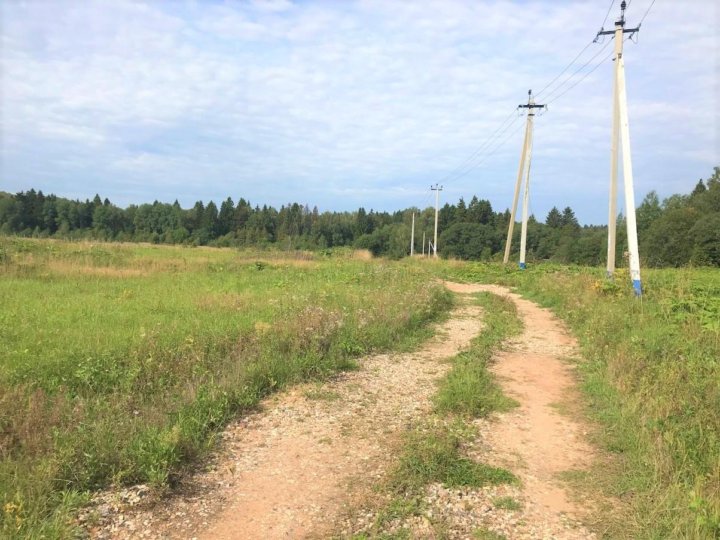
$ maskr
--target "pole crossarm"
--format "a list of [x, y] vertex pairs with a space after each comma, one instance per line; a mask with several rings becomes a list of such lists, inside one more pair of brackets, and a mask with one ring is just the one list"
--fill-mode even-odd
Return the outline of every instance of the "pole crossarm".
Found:
[[621, 14], [619, 19], [615, 23], [615, 30], [606, 30], [603, 28], [598, 32], [593, 42], [597, 42], [600, 36], [609, 35], [615, 36], [620, 28], [622, 28], [622, 34], [631, 34], [630, 37], [634, 34], [640, 31], [640, 25], [635, 28], [624, 28], [625, 24], [625, 10], [627, 6], [626, 2], [624, 0], [621, 4]]
[[528, 109], [528, 116], [534, 116], [534, 109], [547, 109], [547, 104], [536, 104], [532, 96], [532, 90], [528, 90], [528, 104], [522, 104], [518, 105], [517, 109]]
[[[598, 36], [605, 35], [612, 35], [614, 36], [616, 32], [615, 30], [602, 30], [597, 33], [596, 39]], [[623, 34], [629, 34], [627, 33], [633, 34], [640, 31], [640, 27], [638, 26], [639, 27], [628, 29], [623, 29]]]

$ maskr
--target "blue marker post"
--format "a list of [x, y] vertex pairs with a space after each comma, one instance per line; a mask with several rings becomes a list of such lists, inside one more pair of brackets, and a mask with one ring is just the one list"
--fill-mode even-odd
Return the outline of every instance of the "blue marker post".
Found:
[[630, 270], [632, 282], [634, 293], [636, 297], [642, 297], [642, 287], [641, 283], [640, 274], [639, 262], [634, 262], [631, 254], [631, 259], [630, 263], [631, 265]]

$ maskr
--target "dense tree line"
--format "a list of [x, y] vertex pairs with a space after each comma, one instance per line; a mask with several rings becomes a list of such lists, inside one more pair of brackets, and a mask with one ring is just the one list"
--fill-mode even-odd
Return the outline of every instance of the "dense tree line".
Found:
[[[242, 198], [236, 203], [229, 197], [220, 204], [197, 202], [192, 208], [182, 209], [178, 202], [134, 205], [122, 209], [97, 195], [91, 200], [71, 200], [30, 190], [13, 195], [0, 192], [0, 233], [27, 236], [200, 245], [278, 247], [284, 249], [321, 249], [346, 246], [368, 249], [375, 255], [399, 258], [408, 255], [412, 214], [416, 214], [415, 252], [425, 252], [434, 227], [434, 209], [411, 208], [393, 213], [366, 211], [363, 207], [354, 212], [323, 212], [295, 203], [279, 208], [254, 206]], [[655, 192], [649, 193], [636, 211], [641, 254], [645, 264], [656, 266], [693, 264], [720, 266], [720, 168], [706, 181], [700, 180], [691, 194], [672, 196], [661, 202]], [[442, 256], [476, 260], [492, 260], [502, 256], [510, 212], [494, 212], [489, 201], [473, 197], [468, 204], [462, 198], [455, 204], [444, 204], [439, 213], [439, 251]], [[527, 259], [595, 265], [604, 263], [607, 242], [607, 226], [580, 226], [572, 209], [567, 207], [563, 210], [552, 208], [542, 223], [531, 216], [528, 226]], [[618, 225], [618, 261], [622, 260], [626, 247], [624, 221], [621, 215]], [[520, 226], [515, 228], [513, 245], [518, 249]], [[422, 246], [423, 232], [427, 242]]]

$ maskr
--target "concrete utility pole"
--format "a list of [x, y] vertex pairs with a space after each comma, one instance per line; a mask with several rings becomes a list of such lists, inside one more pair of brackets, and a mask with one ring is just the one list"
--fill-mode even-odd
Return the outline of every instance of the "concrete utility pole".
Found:
[[425, 246], [426, 234], [424, 230], [423, 233], [422, 250], [422, 255], [425, 256]]
[[625, 16], [626, 2], [622, 0], [620, 17], [615, 23], [615, 29], [606, 31], [601, 28], [596, 37], [603, 35], [613, 35], [615, 42], [615, 71], [613, 95], [613, 111], [611, 141], [611, 158], [607, 266], [607, 276], [611, 279], [615, 270], [617, 202], [618, 137], [622, 145], [623, 171], [628, 245], [630, 274], [636, 296], [642, 296], [642, 291], [635, 209], [632, 163], [631, 157], [623, 49], [624, 34], [634, 35], [640, 28], [625, 28]]
[[519, 105], [518, 108], [528, 108], [525, 134], [523, 144], [511, 211], [510, 223], [509, 223], [503, 262], [507, 264], [509, 260], [513, 231], [519, 195], [523, 177], [525, 175], [525, 181], [523, 201], [521, 238], [519, 268], [526, 269], [526, 244], [529, 197], [530, 166], [532, 149], [534, 117], [535, 116], [534, 109], [548, 107], [545, 105], [536, 104], [532, 96], [532, 91], [528, 90], [528, 103], [525, 105]]
[[433, 246], [433, 256], [437, 259], [437, 246], [438, 224], [439, 200], [439, 193], [444, 188], [438, 184], [434, 184], [436, 185], [431, 187], [430, 189], [436, 192], [435, 217], [434, 235]]
[[410, 256], [412, 257], [414, 254], [414, 241], [415, 221], [415, 214], [413, 211], [412, 218], [411, 234], [410, 249]]

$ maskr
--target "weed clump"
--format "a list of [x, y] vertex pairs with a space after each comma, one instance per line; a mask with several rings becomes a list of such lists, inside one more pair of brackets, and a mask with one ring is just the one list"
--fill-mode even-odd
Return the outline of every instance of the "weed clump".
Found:
[[447, 429], [435, 429], [437, 430], [415, 432], [409, 435], [391, 484], [396, 490], [406, 493], [412, 493], [432, 482], [438, 482], [448, 487], [477, 487], [507, 483], [517, 483], [517, 478], [509, 471], [474, 461], [462, 455], [462, 440], [459, 435]]

